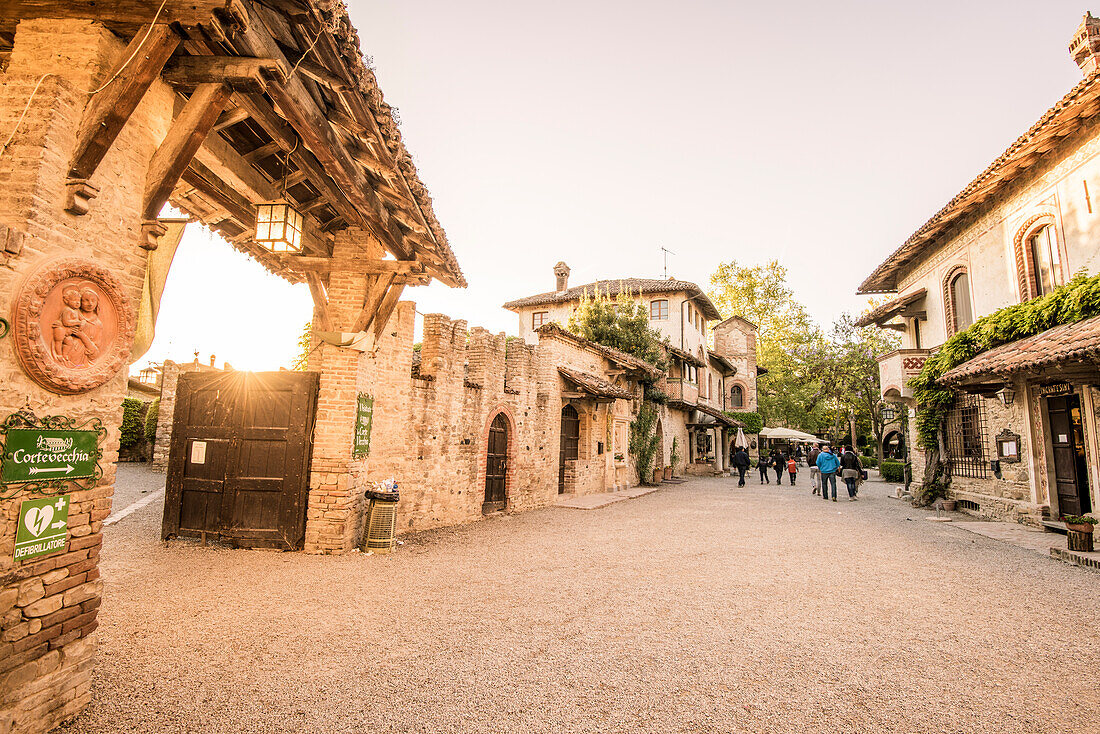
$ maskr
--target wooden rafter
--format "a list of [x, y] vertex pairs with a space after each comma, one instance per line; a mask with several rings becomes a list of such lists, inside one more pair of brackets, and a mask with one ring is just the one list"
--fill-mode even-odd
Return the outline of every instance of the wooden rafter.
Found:
[[230, 97], [231, 89], [223, 84], [205, 84], [199, 86], [187, 102], [149, 163], [143, 206], [143, 217], [146, 221], [155, 219], [184, 171], [204, 141]]
[[[156, 15], [160, 3], [152, 0], [68, 0], [61, 2], [54, 0], [4, 0], [0, 5], [0, 21], [17, 21], [33, 18], [64, 19], [91, 19], [109, 23], [136, 24], [150, 24]], [[176, 23], [187, 26], [209, 23], [216, 18], [220, 20], [240, 13], [240, 3], [236, 0], [169, 0], [157, 20], [158, 25]]]
[[162, 76], [169, 84], [186, 88], [191, 88], [204, 83], [224, 83], [238, 91], [261, 93], [265, 91], [268, 82], [285, 80], [287, 69], [278, 62], [270, 59], [238, 57], [204, 56], [185, 56], [172, 59], [165, 66]]
[[365, 299], [363, 307], [351, 330], [354, 333], [365, 331], [377, 315], [389, 288], [395, 279], [396, 275], [392, 273], [382, 273], [373, 277]]
[[379, 339], [382, 335], [397, 304], [405, 286], [403, 281], [392, 285], [379, 307], [373, 323], [375, 340]]
[[[141, 50], [124, 69], [112, 71], [119, 77], [92, 98], [86, 109], [77, 137], [77, 144], [69, 169], [69, 177], [75, 179], [89, 179], [180, 42], [179, 36], [168, 26], [158, 24], [150, 33]], [[137, 34], [127, 47], [121, 59], [129, 59], [145, 36], [144, 30]]]

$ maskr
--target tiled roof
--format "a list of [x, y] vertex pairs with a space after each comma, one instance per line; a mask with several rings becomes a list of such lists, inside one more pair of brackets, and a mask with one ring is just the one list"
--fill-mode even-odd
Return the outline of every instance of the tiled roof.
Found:
[[854, 322], [854, 326], [863, 327], [883, 322], [891, 318], [907, 306], [923, 298], [927, 292], [925, 287], [915, 291], [890, 300], [869, 312]]
[[711, 350], [708, 350], [708, 354], [711, 359], [726, 367], [729, 372], [733, 374], [736, 374], [738, 370], [737, 366], [735, 365], [723, 356]]
[[859, 286], [858, 294], [896, 292], [899, 274], [907, 265], [931, 252], [938, 245], [950, 227], [977, 210], [981, 204], [1027, 173], [1042, 168], [1035, 165], [1044, 154], [1057, 147], [1061, 140], [1082, 128], [1100, 109], [1096, 103], [1100, 93], [1100, 70], [1088, 75], [1044, 115], [985, 170], [912, 235], [894, 252]]
[[620, 293], [635, 294], [687, 293], [699, 306], [706, 320], [719, 320], [721, 316], [717, 309], [699, 286], [695, 283], [670, 279], [655, 279], [626, 278], [614, 280], [602, 280], [574, 287], [561, 292], [548, 292], [507, 302], [502, 307], [513, 311], [518, 309], [532, 306], [565, 303], [578, 300], [585, 296], [594, 297], [598, 295], [614, 297]]
[[558, 366], [558, 372], [564, 377], [585, 392], [596, 397], [630, 399], [634, 397], [630, 391], [613, 385], [609, 382], [595, 375]]
[[733, 427], [744, 427], [743, 423], [725, 414], [721, 411], [713, 408], [703, 403], [699, 403], [693, 407], [699, 411], [715, 418], [717, 421]]
[[942, 383], [952, 385], [964, 383], [983, 378], [1008, 376], [1018, 372], [1042, 370], [1053, 366], [1077, 363], [1089, 364], [1095, 367], [1100, 361], [1100, 316], [1077, 322], [1058, 326], [1036, 335], [1005, 344], [985, 352], [945, 373], [940, 379]]
[[628, 368], [641, 371], [652, 377], [658, 377], [664, 373], [654, 365], [617, 349], [596, 343], [574, 334], [555, 322], [549, 322], [535, 330], [540, 338], [546, 337], [551, 338], [558, 337], [571, 341], [578, 346], [598, 353], [619, 364]]
[[665, 347], [669, 353], [678, 358], [698, 367], [705, 368], [706, 364], [699, 358], [687, 351], [673, 346], [670, 344], [664, 344]]

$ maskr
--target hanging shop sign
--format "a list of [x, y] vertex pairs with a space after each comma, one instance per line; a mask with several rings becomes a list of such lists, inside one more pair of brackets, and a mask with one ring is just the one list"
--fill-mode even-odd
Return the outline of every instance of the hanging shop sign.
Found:
[[0, 425], [0, 485], [18, 485], [15, 490], [26, 489], [33, 491], [54, 490], [71, 483], [83, 488], [92, 487], [102, 474], [99, 464], [102, 454], [99, 446], [106, 433], [99, 419], [94, 419], [81, 423], [63, 416], [49, 416], [40, 419], [28, 411], [21, 411], [7, 417]]
[[23, 561], [64, 551], [68, 541], [68, 520], [71, 495], [60, 495], [23, 501], [20, 508], [14, 553], [14, 560]]
[[358, 393], [355, 429], [353, 443], [353, 457], [363, 457], [369, 455], [374, 403], [373, 396], [367, 393]]
[[1043, 385], [1039, 387], [1038, 392], [1039, 396], [1050, 396], [1068, 394], [1072, 393], [1073, 387], [1068, 383], [1056, 383], [1048, 385]]

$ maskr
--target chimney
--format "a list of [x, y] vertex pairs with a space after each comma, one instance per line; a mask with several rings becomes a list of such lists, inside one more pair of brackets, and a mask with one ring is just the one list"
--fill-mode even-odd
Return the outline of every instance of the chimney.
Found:
[[568, 277], [570, 273], [570, 268], [563, 262], [558, 262], [554, 267], [554, 273], [556, 277], [556, 291], [560, 293], [568, 290]]
[[209, 362], [211, 368], [215, 366], [215, 360], [216, 358], [214, 354], [211, 354]]
[[1092, 16], [1091, 12], [1087, 12], [1075, 33], [1069, 47], [1069, 51], [1073, 59], [1081, 69], [1086, 76], [1096, 71], [1100, 62], [1100, 19]]

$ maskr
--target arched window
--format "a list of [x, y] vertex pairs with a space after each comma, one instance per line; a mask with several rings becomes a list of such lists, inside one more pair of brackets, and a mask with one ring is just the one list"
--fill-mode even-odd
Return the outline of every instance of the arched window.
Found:
[[973, 315], [968, 275], [965, 268], [960, 267], [951, 271], [944, 283], [945, 318], [948, 336], [965, 329], [973, 323]]
[[730, 396], [731, 400], [731, 408], [744, 408], [744, 391], [741, 385], [734, 385], [731, 390]]
[[1047, 224], [1036, 230], [1027, 237], [1027, 255], [1033, 276], [1033, 296], [1039, 296], [1046, 295], [1062, 284], [1062, 272], [1060, 254], [1055, 231], [1053, 225]]

